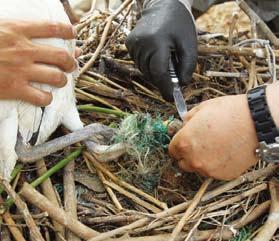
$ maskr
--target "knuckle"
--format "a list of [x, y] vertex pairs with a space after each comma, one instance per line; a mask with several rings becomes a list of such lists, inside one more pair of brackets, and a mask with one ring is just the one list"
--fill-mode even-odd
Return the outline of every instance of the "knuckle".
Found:
[[59, 51], [58, 55], [61, 62], [62, 63], [66, 64], [67, 65], [72, 62], [72, 59], [68, 52], [64, 50], [59, 50]]
[[57, 87], [61, 87], [65, 86], [66, 82], [67, 84], [67, 79], [64, 73], [60, 71], [58, 71], [53, 74], [53, 79], [54, 85], [55, 83]]
[[59, 33], [60, 29], [60, 25], [57, 23], [48, 23], [47, 26], [47, 30], [51, 36], [52, 35], [55, 36]]
[[43, 94], [37, 95], [35, 99], [34, 104], [38, 106], [45, 106], [49, 105], [52, 101], [52, 97], [53, 98], [51, 93], [45, 93]]
[[176, 143], [176, 150], [181, 153], [185, 152], [189, 152], [192, 148], [192, 144], [188, 141], [186, 139], [185, 137], [185, 139]]

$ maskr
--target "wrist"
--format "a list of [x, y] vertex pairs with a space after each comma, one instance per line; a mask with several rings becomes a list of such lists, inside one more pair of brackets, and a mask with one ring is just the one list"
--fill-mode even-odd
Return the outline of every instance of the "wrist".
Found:
[[266, 97], [267, 103], [269, 107], [271, 115], [277, 128], [279, 129], [279, 83], [275, 83], [268, 85], [266, 91]]

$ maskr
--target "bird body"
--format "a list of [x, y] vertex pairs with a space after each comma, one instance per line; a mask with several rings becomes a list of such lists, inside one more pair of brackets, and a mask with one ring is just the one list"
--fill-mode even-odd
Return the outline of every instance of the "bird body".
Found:
[[[49, 85], [33, 83], [34, 86], [42, 90], [51, 92], [53, 96], [53, 100], [51, 104], [44, 108], [37, 107], [25, 102], [13, 100], [0, 100], [0, 173], [4, 178], [8, 179], [17, 161], [17, 156], [15, 151], [15, 147], [17, 140], [18, 132], [22, 138], [24, 144], [28, 145], [34, 135], [36, 136], [34, 144], [40, 144], [46, 141], [50, 135], [54, 132], [59, 125], [62, 124], [71, 131], [80, 130], [83, 126], [78, 114], [74, 92], [74, 74], [67, 74], [67, 84], [62, 88], [49, 87]], [[22, 20], [33, 21], [45, 21], [60, 22], [69, 24], [70, 22], [59, 0], [30, 0], [26, 1], [20, 0], [0, 0], [0, 19]], [[75, 47], [75, 40], [49, 39], [34, 39], [33, 41], [39, 44], [50, 45], [56, 47], [63, 48], [73, 55]]]

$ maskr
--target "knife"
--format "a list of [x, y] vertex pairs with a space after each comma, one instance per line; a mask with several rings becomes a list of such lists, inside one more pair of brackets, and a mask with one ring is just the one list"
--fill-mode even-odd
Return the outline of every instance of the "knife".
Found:
[[173, 52], [169, 61], [169, 73], [173, 87], [173, 95], [176, 107], [179, 115], [182, 121], [183, 121], [187, 113], [187, 106], [182, 93], [181, 88], [179, 84], [179, 80], [177, 74], [176, 75], [175, 63], [177, 63], [175, 54]]

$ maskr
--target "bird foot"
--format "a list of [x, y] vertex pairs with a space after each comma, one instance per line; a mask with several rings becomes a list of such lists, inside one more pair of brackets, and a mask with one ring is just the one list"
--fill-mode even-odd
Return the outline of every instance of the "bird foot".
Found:
[[19, 161], [25, 163], [30, 163], [35, 162], [40, 159], [64, 148], [78, 142], [93, 138], [99, 136], [104, 136], [110, 139], [113, 135], [113, 129], [103, 125], [95, 123], [87, 126], [79, 130], [61, 137], [55, 139], [39, 145], [35, 146], [28, 146], [22, 142], [22, 138], [18, 136], [18, 139], [16, 147], [16, 151]]

